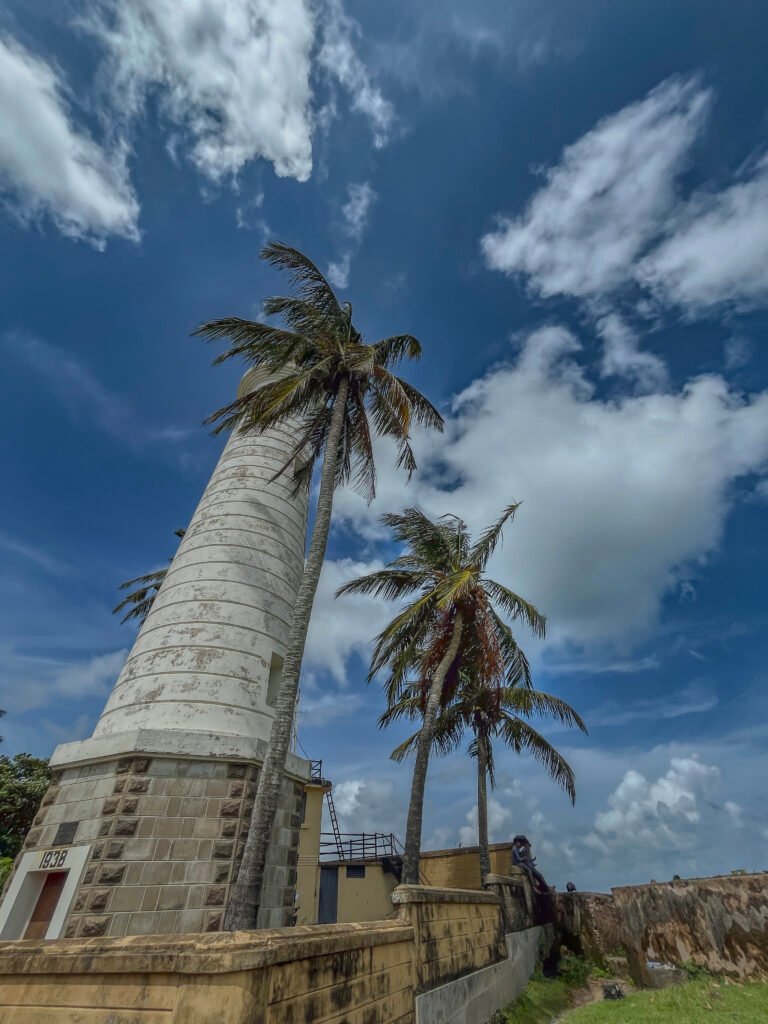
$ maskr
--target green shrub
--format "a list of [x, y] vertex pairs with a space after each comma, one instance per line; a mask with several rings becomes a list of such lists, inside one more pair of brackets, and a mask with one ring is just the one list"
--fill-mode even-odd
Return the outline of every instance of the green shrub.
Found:
[[679, 966], [688, 976], [690, 980], [703, 980], [712, 978], [712, 974], [704, 965], [698, 964], [691, 960], [681, 961]]
[[564, 953], [561, 957], [557, 969], [559, 977], [569, 985], [580, 987], [585, 985], [596, 967], [590, 960], [572, 953]]

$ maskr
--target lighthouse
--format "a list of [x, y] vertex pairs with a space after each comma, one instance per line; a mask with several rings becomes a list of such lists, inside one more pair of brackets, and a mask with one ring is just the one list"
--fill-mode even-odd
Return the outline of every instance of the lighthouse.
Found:
[[[239, 430], [231, 434], [147, 617], [90, 738], [58, 746], [51, 760], [53, 777], [0, 905], [0, 939], [201, 932], [220, 930], [250, 820], [258, 775], [268, 743], [293, 608], [303, 568], [307, 520], [307, 489], [294, 487], [294, 466], [276, 476], [290, 458], [296, 439], [289, 423], [265, 431]], [[290, 922], [294, 898], [299, 840], [310, 763], [290, 754], [268, 856], [258, 922], [260, 927], [282, 926]], [[267, 378], [256, 369], [243, 378], [239, 394], [249, 393]]]

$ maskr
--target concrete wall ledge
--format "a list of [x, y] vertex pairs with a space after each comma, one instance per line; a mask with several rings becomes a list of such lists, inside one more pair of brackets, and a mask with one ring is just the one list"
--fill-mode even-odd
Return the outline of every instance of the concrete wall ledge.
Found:
[[[60, 769], [98, 761], [112, 761], [119, 757], [134, 754], [205, 759], [236, 760], [263, 763], [268, 745], [264, 740], [220, 733], [197, 731], [138, 729], [124, 732], [106, 734], [59, 745], [51, 758], [51, 766]], [[288, 775], [304, 780], [310, 777], [310, 762], [289, 752], [287, 762]]]
[[392, 892], [392, 902], [396, 905], [415, 903], [451, 903], [476, 904], [485, 903], [498, 904], [499, 900], [495, 894], [477, 890], [440, 888], [431, 886], [400, 885]]
[[69, 974], [87, 974], [96, 968], [99, 973], [134, 974], [170, 973], [189, 974], [223, 974], [259, 968], [357, 949], [368, 948], [413, 940], [415, 930], [402, 922], [389, 920], [359, 924], [310, 925], [260, 931], [172, 936], [168, 935], [40, 941], [0, 942], [0, 975]]
[[443, 985], [417, 996], [415, 1002], [416, 1024], [476, 1024], [487, 1020], [492, 1014], [518, 997], [533, 973], [541, 944], [548, 932], [546, 927], [537, 926], [506, 936], [508, 958]]

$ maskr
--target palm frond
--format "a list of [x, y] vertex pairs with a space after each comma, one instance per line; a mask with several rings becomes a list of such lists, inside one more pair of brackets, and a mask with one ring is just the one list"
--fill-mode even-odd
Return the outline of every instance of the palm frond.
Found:
[[484, 578], [483, 585], [490, 598], [513, 620], [522, 619], [537, 637], [544, 637], [546, 630], [546, 618], [531, 604], [501, 584]]
[[482, 572], [501, 539], [503, 529], [508, 520], [512, 520], [521, 503], [513, 503], [506, 507], [497, 521], [487, 528], [472, 548], [469, 558]]
[[552, 779], [562, 787], [574, 804], [576, 795], [575, 778], [573, 771], [568, 763], [550, 743], [528, 723], [514, 716], [505, 715], [498, 728], [498, 733], [504, 741], [519, 753], [523, 751], [529, 752], [538, 763], [542, 765]]

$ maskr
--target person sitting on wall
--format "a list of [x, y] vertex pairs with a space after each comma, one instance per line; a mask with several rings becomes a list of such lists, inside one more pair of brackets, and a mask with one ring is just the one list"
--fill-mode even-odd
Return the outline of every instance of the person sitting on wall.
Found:
[[538, 893], [551, 893], [551, 888], [535, 866], [536, 861], [532, 854], [530, 843], [525, 835], [518, 835], [514, 837], [512, 851], [513, 863], [521, 868], [527, 873], [534, 891]]

